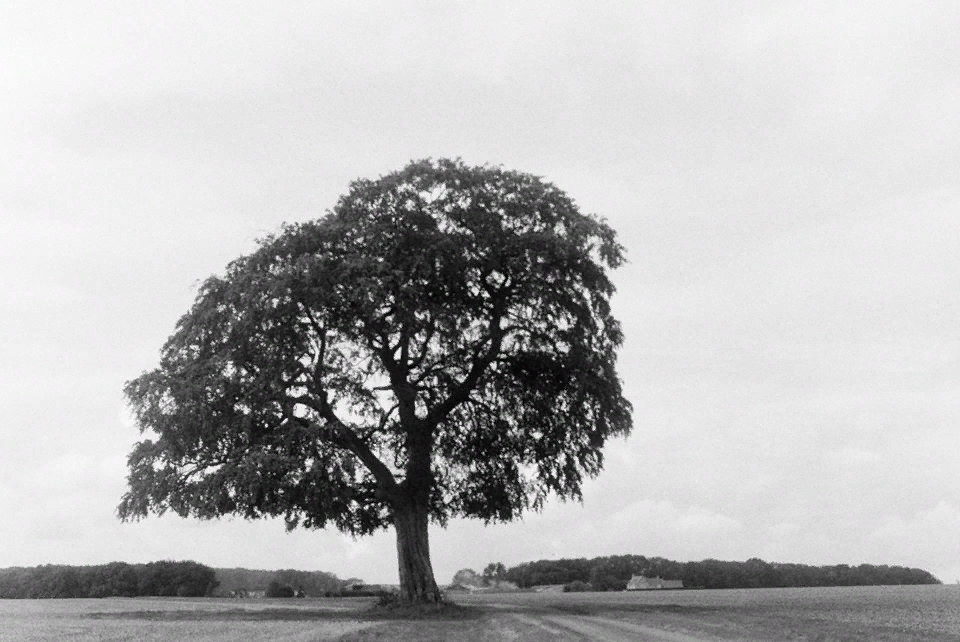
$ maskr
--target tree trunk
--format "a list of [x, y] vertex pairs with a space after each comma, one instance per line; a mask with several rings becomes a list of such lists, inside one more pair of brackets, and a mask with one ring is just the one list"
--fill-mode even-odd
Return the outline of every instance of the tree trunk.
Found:
[[404, 602], [424, 604], [429, 603], [440, 603], [443, 597], [435, 581], [429, 552], [428, 531], [428, 515], [426, 506], [418, 506], [413, 502], [405, 502], [394, 510], [394, 518], [397, 535], [397, 543], [400, 589], [400, 597]]

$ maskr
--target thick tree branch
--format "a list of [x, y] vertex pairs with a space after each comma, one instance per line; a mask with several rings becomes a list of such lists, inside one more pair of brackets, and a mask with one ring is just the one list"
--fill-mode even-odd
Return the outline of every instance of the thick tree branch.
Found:
[[390, 387], [397, 401], [397, 405], [401, 422], [404, 426], [411, 427], [419, 423], [415, 410], [416, 406], [416, 388], [407, 378], [408, 370], [403, 360], [399, 361], [394, 358], [395, 349], [385, 347], [376, 351], [390, 379]]
[[420, 353], [408, 366], [411, 371], [420, 367], [423, 363], [429, 353], [430, 343], [435, 335], [436, 327], [436, 323], [433, 315], [431, 315], [426, 329], [426, 333]]
[[396, 479], [389, 469], [372, 451], [366, 443], [362, 440], [346, 425], [338, 418], [333, 415], [331, 411], [328, 421], [345, 441], [348, 449], [352, 451], [365, 465], [377, 481], [380, 487], [388, 494], [395, 492], [397, 485]]
[[382, 490], [389, 495], [395, 492], [398, 485], [396, 479], [391, 471], [376, 455], [370, 448], [352, 429], [339, 419], [328, 402], [325, 391], [320, 393], [319, 403], [312, 399], [308, 400], [301, 398], [299, 402], [314, 410], [327, 422], [326, 426], [332, 433], [330, 442], [348, 450], [357, 456], [374, 477]]
[[315, 376], [319, 374], [322, 369], [326, 355], [327, 343], [327, 334], [325, 330], [316, 319], [308, 307], [304, 303], [297, 301], [299, 306], [308, 320], [309, 324], [317, 336], [318, 345], [315, 360]]
[[490, 322], [486, 350], [478, 351], [469, 372], [444, 401], [433, 408], [428, 415], [425, 422], [428, 426], [436, 426], [454, 409], [469, 398], [470, 394], [475, 388], [484, 372], [499, 355], [506, 331], [500, 325], [505, 309], [505, 299], [499, 299], [494, 302], [492, 318]]
[[399, 359], [399, 363], [400, 367], [407, 371], [408, 367], [410, 342], [410, 324], [404, 321], [399, 338], [399, 348], [400, 352]]

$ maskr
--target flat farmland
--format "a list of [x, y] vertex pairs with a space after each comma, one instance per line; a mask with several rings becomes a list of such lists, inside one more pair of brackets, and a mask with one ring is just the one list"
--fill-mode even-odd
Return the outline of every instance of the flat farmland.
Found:
[[200, 599], [0, 600], [0, 641], [91, 640], [159, 641], [270, 640], [310, 641], [419, 640], [529, 640], [539, 642], [558, 640], [644, 640], [678, 642], [726, 640], [960, 641], [960, 586], [899, 586], [881, 587], [658, 591], [623, 593], [534, 593], [455, 595], [451, 597], [461, 608], [440, 616], [414, 620], [369, 611], [371, 599], [252, 600]]
[[652, 591], [612, 593], [526, 593], [511, 595], [503, 599], [494, 594], [466, 596], [457, 599], [462, 603], [498, 608], [522, 621], [539, 623], [548, 635], [542, 639], [639, 640], [660, 640], [678, 642], [701, 640], [857, 640], [953, 640], [960, 641], [960, 586], [911, 586], [763, 589]]

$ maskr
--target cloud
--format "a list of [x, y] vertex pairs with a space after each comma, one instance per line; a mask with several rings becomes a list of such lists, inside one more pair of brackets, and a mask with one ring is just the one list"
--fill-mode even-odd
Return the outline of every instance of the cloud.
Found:
[[831, 465], [835, 465], [843, 468], [860, 466], [881, 461], [881, 457], [875, 451], [853, 447], [849, 447], [836, 450], [831, 450], [825, 453], [824, 457]]
[[644, 538], [651, 538], [660, 545], [651, 548], [667, 547], [681, 550], [686, 547], [699, 546], [705, 537], [718, 537], [733, 536], [745, 527], [742, 523], [730, 517], [696, 505], [681, 508], [669, 501], [640, 500], [631, 504], [615, 513], [612, 518], [598, 525], [603, 530], [608, 528], [620, 538], [628, 537], [632, 538], [640, 534]]
[[960, 576], [960, 524], [960, 509], [953, 501], [941, 500], [931, 507], [917, 512], [905, 518], [889, 517], [869, 534], [865, 543], [875, 559], [900, 560], [896, 563], [921, 567], [940, 575], [942, 581], [951, 582]]

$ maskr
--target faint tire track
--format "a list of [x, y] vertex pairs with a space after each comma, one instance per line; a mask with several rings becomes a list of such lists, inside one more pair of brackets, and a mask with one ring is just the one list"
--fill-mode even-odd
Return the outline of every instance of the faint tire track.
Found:
[[579, 616], [543, 615], [536, 617], [512, 613], [512, 617], [529, 626], [541, 628], [555, 639], [585, 639], [598, 642], [621, 642], [625, 640], [633, 640], [649, 642], [703, 642], [704, 638], [623, 621], [594, 616]]
[[567, 637], [567, 632], [560, 628], [551, 625], [539, 619], [525, 615], [512, 612], [511, 617], [526, 625], [535, 629], [540, 630], [550, 635], [551, 639], [561, 640]]

